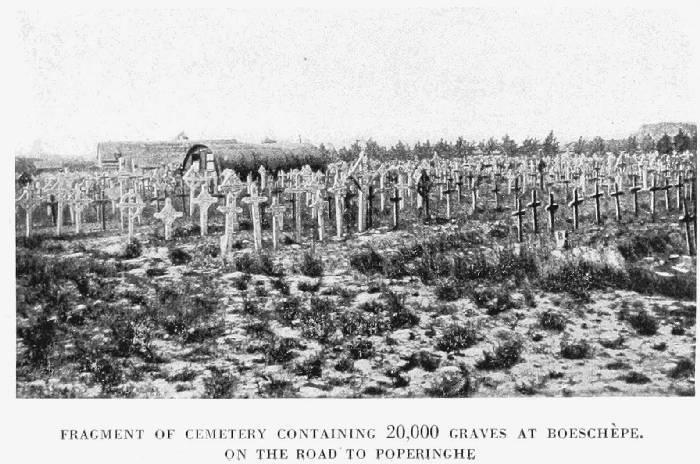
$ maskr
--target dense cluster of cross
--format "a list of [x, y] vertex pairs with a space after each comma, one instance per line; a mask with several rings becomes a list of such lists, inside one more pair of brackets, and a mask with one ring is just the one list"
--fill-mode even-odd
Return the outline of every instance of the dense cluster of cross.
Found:
[[[538, 160], [519, 160], [496, 156], [446, 160], [438, 157], [418, 162], [377, 163], [362, 154], [354, 163], [333, 163], [324, 171], [312, 171], [310, 167], [270, 174], [262, 166], [256, 176], [242, 180], [236, 172], [227, 170], [219, 176], [194, 165], [182, 176], [166, 168], [146, 173], [120, 166], [118, 171], [105, 171], [95, 175], [67, 173], [37, 179], [22, 190], [15, 203], [26, 213], [25, 232], [28, 237], [32, 232], [34, 210], [43, 204], [49, 208], [57, 236], [63, 233], [64, 211], [67, 206], [77, 234], [81, 231], [81, 214], [90, 204], [96, 208], [102, 228], [106, 228], [106, 209], [109, 204], [113, 215], [118, 208], [120, 231], [126, 229], [129, 240], [134, 235], [134, 223], [141, 223], [143, 210], [148, 204], [156, 207], [154, 217], [163, 223], [165, 240], [171, 240], [174, 222], [185, 215], [192, 216], [198, 207], [200, 235], [208, 235], [209, 211], [214, 204], [225, 219], [221, 244], [222, 252], [229, 252], [239, 227], [239, 217], [248, 207], [255, 250], [262, 251], [262, 217], [268, 213], [271, 218], [272, 245], [275, 250], [280, 246], [280, 235], [285, 228], [285, 217], [290, 217], [295, 242], [302, 242], [302, 216], [306, 210], [315, 224], [314, 240], [326, 241], [326, 220], [335, 224], [335, 238], [342, 239], [346, 233], [346, 212], [352, 204], [356, 213], [355, 226], [358, 234], [375, 227], [376, 198], [382, 213], [391, 202], [392, 228], [399, 229], [402, 211], [413, 207], [427, 222], [438, 212], [446, 220], [454, 219], [458, 204], [466, 204], [468, 214], [474, 215], [479, 210], [505, 211], [511, 209], [519, 242], [524, 240], [523, 218], [530, 214], [533, 234], [540, 233], [540, 208], [546, 213], [548, 231], [555, 233], [557, 215], [567, 206], [573, 230], [580, 227], [582, 205], [589, 200], [593, 204], [596, 226], [603, 223], [603, 207], [613, 203], [617, 222], [630, 215], [648, 214], [655, 220], [660, 194], [666, 211], [677, 210], [685, 230], [689, 253], [695, 253], [695, 182], [694, 157], [687, 154], [660, 156], [656, 154], [619, 155], [595, 158], [565, 154]], [[640, 208], [640, 195], [647, 195], [648, 210]], [[538, 196], [543, 195], [547, 202], [544, 206]], [[523, 206], [523, 197], [530, 200]]]

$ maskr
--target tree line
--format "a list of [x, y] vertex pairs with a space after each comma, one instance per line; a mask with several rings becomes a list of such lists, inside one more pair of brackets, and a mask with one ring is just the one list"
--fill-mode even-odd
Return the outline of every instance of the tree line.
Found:
[[[618, 154], [622, 152], [628, 153], [657, 151], [662, 154], [668, 154], [674, 152], [697, 151], [697, 132], [690, 135], [679, 129], [678, 133], [672, 137], [666, 134], [656, 140], [649, 134], [642, 137], [632, 136], [625, 139], [604, 139], [600, 136], [590, 139], [580, 137], [577, 141], [561, 145], [552, 131], [541, 141], [536, 138], [526, 138], [519, 144], [506, 134], [500, 140], [493, 137], [486, 140], [477, 141], [469, 141], [461, 137], [452, 142], [441, 139], [436, 142], [429, 141], [417, 142], [412, 146], [401, 141], [392, 146], [383, 146], [371, 139], [366, 142], [364, 148], [371, 159], [384, 160], [399, 160], [403, 161], [428, 159], [433, 157], [435, 153], [442, 158], [459, 158], [477, 155], [496, 155], [537, 157], [555, 155], [563, 151], [567, 151], [580, 155], [598, 155], [608, 153]], [[318, 147], [322, 155], [330, 160], [355, 161], [363, 147], [358, 140], [351, 145], [340, 149], [328, 148], [323, 144]]]

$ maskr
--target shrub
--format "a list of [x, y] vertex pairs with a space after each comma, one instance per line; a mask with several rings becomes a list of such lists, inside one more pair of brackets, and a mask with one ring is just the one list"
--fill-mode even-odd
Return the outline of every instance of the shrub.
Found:
[[675, 367], [670, 371], [668, 375], [670, 378], [677, 379], [687, 377], [693, 377], [695, 371], [695, 367], [693, 361], [687, 358], [681, 358], [677, 363]]
[[337, 362], [334, 367], [336, 371], [343, 372], [347, 372], [352, 370], [354, 366], [354, 360], [350, 355], [345, 354], [339, 358]]
[[267, 383], [263, 385], [259, 389], [260, 394], [265, 397], [276, 398], [288, 398], [296, 396], [296, 390], [292, 381], [288, 379], [280, 377], [271, 377]]
[[471, 325], [461, 325], [455, 324], [446, 328], [436, 343], [437, 350], [448, 352], [455, 351], [471, 347], [478, 342], [476, 331]]
[[633, 371], [621, 377], [626, 383], [633, 384], [645, 384], [651, 382], [650, 378], [644, 374], [636, 372], [637, 371]]
[[243, 272], [247, 274], [255, 274], [266, 275], [274, 277], [280, 277], [283, 273], [281, 268], [276, 268], [270, 255], [262, 253], [258, 255], [256, 255], [249, 253], [244, 253], [233, 258], [232, 265], [236, 271]]
[[348, 352], [353, 359], [367, 359], [372, 357], [375, 353], [373, 344], [370, 340], [362, 339], [354, 339], [347, 345]]
[[305, 252], [302, 257], [302, 261], [299, 265], [299, 269], [301, 273], [307, 276], [312, 277], [322, 277], [324, 269], [323, 262], [321, 259], [316, 257], [309, 252]]
[[296, 370], [296, 374], [305, 376], [309, 379], [321, 377], [323, 368], [324, 359], [323, 355], [320, 353], [307, 359], [303, 362], [297, 365]]
[[472, 395], [477, 389], [477, 382], [465, 365], [461, 364], [457, 369], [444, 370], [437, 373], [434, 378], [430, 387], [426, 390], [426, 394], [432, 397], [467, 397]]
[[191, 255], [184, 250], [180, 248], [171, 248], [168, 252], [169, 259], [173, 265], [183, 265], [188, 263], [192, 259]]
[[363, 274], [370, 275], [380, 273], [383, 271], [383, 258], [371, 247], [360, 250], [354, 253], [350, 256], [350, 265]]
[[302, 292], [308, 292], [313, 293], [317, 293], [322, 283], [321, 279], [313, 281], [299, 281], [297, 284], [297, 289]]
[[549, 310], [541, 313], [539, 317], [539, 324], [543, 329], [557, 331], [563, 331], [566, 326], [566, 319], [563, 315], [553, 311]]
[[336, 307], [332, 300], [326, 298], [312, 297], [309, 301], [309, 309], [301, 312], [300, 317], [300, 321], [303, 336], [323, 342], [327, 341], [330, 336], [335, 333], [336, 327], [333, 319], [333, 315], [336, 311]]
[[388, 329], [389, 325], [384, 315], [380, 313], [379, 314], [357, 310], [346, 311], [341, 313], [338, 320], [338, 325], [344, 335], [349, 336], [361, 335], [362, 336], [368, 336], [381, 335]]
[[654, 317], [645, 311], [641, 311], [635, 314], [627, 316], [626, 319], [639, 335], [643, 335], [648, 336], [656, 334], [658, 327], [658, 323]]
[[238, 378], [230, 372], [225, 372], [216, 368], [212, 368], [210, 377], [204, 377], [204, 392], [203, 397], [215, 399], [228, 398], [232, 397], [238, 384]]
[[440, 366], [442, 359], [439, 355], [430, 352], [426, 350], [422, 350], [417, 352], [412, 353], [406, 365], [402, 366], [402, 370], [408, 371], [414, 368], [419, 367], [429, 372], [433, 372]]
[[142, 246], [140, 242], [133, 237], [125, 246], [120, 256], [124, 259], [134, 259], [140, 257], [142, 253]]
[[560, 352], [562, 356], [567, 359], [577, 360], [578, 359], [583, 359], [587, 357], [591, 354], [591, 348], [587, 341], [583, 339], [577, 340], [573, 340], [565, 336], [560, 343]]
[[438, 300], [449, 301], [454, 301], [462, 297], [462, 290], [455, 280], [441, 280], [436, 286], [434, 291], [436, 296]]
[[265, 354], [266, 362], [272, 364], [283, 364], [293, 359], [297, 355], [292, 351], [300, 347], [300, 346], [298, 341], [292, 338], [282, 338], [274, 337], [265, 349]]
[[492, 352], [483, 351], [484, 358], [477, 363], [477, 369], [488, 370], [506, 369], [511, 367], [520, 361], [521, 355], [524, 348], [522, 340], [517, 337], [513, 337], [499, 343]]

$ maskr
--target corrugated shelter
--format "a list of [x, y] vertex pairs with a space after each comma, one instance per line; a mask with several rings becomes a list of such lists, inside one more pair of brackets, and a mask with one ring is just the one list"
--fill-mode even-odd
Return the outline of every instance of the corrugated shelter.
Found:
[[299, 167], [308, 164], [315, 169], [325, 169], [326, 163], [317, 147], [309, 144], [283, 143], [278, 142], [259, 144], [241, 143], [235, 140], [191, 140], [180, 139], [166, 142], [103, 142], [98, 144], [97, 151], [98, 164], [105, 166], [114, 163], [116, 159], [123, 158], [125, 167], [133, 165], [138, 168], [147, 169], [167, 165], [179, 166], [184, 172], [193, 162], [201, 164], [201, 169], [205, 169], [208, 161], [210, 168], [213, 166], [219, 174], [226, 168], [233, 169], [243, 175], [250, 171], [256, 171], [262, 164], [269, 171]]

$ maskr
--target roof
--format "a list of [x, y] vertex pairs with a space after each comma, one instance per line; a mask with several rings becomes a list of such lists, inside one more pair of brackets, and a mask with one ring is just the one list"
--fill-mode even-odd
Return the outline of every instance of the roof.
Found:
[[306, 154], [315, 154], [319, 151], [312, 144], [282, 143], [278, 142], [261, 144], [241, 143], [234, 139], [221, 139], [217, 140], [180, 140], [157, 142], [102, 142], [98, 144], [97, 151], [98, 163], [123, 157], [128, 166], [133, 158], [136, 166], [142, 168], [155, 167], [172, 163], [181, 164], [190, 147], [197, 144], [206, 145], [214, 154], [227, 158], [242, 156], [246, 157], [255, 156], [264, 156], [283, 153], [292, 153], [297, 155]]

